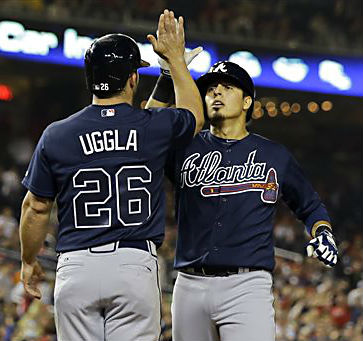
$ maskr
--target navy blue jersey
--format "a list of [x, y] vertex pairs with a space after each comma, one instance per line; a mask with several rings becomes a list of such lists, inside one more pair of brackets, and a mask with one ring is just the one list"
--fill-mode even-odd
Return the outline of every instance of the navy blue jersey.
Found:
[[176, 268], [207, 265], [216, 266], [261, 267], [271, 271], [274, 267], [273, 221], [277, 201], [281, 197], [288, 205], [300, 220], [304, 222], [309, 233], [315, 224], [323, 222], [329, 224], [329, 216], [318, 195], [307, 180], [298, 164], [285, 147], [255, 134], [250, 134], [242, 140], [226, 140], [214, 136], [208, 131], [203, 131], [196, 136], [188, 147], [172, 150], [167, 165], [167, 173], [176, 186], [176, 208], [178, 224], [178, 237], [175, 264]]
[[185, 145], [191, 141], [195, 128], [195, 118], [190, 111], [183, 109], [158, 109], [142, 110], [136, 109], [127, 104], [121, 104], [110, 106], [91, 105], [64, 120], [53, 123], [45, 129], [38, 143], [23, 182], [30, 192], [40, 197], [57, 199], [59, 226], [58, 233], [57, 252], [81, 249], [104, 244], [119, 240], [151, 240], [160, 245], [164, 236], [165, 212], [165, 201], [163, 189], [163, 169], [170, 146]]

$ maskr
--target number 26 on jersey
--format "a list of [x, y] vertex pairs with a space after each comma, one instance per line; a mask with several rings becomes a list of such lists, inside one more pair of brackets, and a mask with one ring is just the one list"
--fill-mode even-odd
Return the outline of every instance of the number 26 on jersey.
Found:
[[73, 177], [73, 187], [80, 190], [73, 198], [74, 224], [76, 228], [100, 228], [111, 227], [113, 214], [112, 215], [110, 204], [114, 187], [116, 198], [117, 219], [122, 225], [127, 227], [140, 225], [150, 217], [151, 213], [151, 195], [146, 186], [151, 183], [152, 177], [152, 172], [145, 166], [141, 165], [139, 166], [123, 166], [117, 171], [115, 175], [112, 175], [102, 168], [98, 168], [80, 169]]

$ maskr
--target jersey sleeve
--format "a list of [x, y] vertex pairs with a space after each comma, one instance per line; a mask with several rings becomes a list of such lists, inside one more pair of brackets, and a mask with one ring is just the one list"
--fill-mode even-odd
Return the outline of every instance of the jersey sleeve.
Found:
[[196, 125], [196, 121], [194, 115], [189, 110], [185, 109], [167, 109], [170, 111], [169, 116], [171, 120], [172, 128], [172, 133], [173, 145], [176, 147], [183, 147], [187, 145], [191, 141], [194, 136], [195, 127]]
[[319, 196], [307, 179], [299, 165], [292, 155], [289, 155], [289, 158], [286, 169], [285, 177], [282, 188], [282, 198], [299, 219], [304, 222], [306, 228], [310, 235], [314, 235], [317, 228], [322, 225], [330, 226], [330, 219], [325, 206], [321, 201]]
[[56, 188], [55, 180], [53, 176], [45, 150], [47, 137], [47, 130], [45, 130], [40, 139], [37, 145], [24, 178], [23, 177], [22, 184], [32, 193], [40, 197], [44, 197], [54, 199], [57, 193]]

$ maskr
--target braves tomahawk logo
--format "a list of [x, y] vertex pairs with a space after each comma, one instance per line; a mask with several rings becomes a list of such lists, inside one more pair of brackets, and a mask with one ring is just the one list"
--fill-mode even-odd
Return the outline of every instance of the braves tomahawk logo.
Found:
[[[200, 191], [202, 196], [207, 197], [223, 195], [231, 195], [251, 191], [261, 191], [261, 201], [268, 203], [275, 203], [277, 200], [279, 185], [277, 181], [277, 173], [275, 169], [271, 168], [266, 171], [266, 163], [254, 162], [256, 150], [250, 152], [245, 163], [239, 165], [225, 166], [220, 166], [222, 159], [222, 154], [218, 151], [213, 151], [208, 153], [201, 157], [201, 153], [195, 153], [191, 155], [184, 161], [181, 171], [181, 189], [185, 186], [190, 187], [201, 186]], [[200, 160], [199, 165], [196, 163]]]

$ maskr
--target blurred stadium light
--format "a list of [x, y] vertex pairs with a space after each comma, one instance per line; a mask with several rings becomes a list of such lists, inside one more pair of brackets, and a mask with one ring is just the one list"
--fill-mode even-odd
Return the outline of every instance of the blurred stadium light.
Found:
[[5, 101], [11, 101], [13, 98], [13, 94], [12, 90], [9, 86], [4, 84], [0, 84], [0, 100]]

